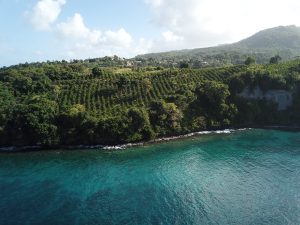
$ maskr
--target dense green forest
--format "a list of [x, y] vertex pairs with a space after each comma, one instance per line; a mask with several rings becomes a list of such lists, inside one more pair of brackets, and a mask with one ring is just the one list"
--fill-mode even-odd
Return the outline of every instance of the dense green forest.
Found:
[[[0, 69], [0, 146], [27, 146], [36, 145], [44, 147], [51, 147], [63, 145], [94, 145], [98, 144], [109, 145], [150, 140], [156, 138], [184, 134], [196, 131], [237, 127], [263, 126], [270, 125], [300, 125], [300, 100], [299, 96], [300, 78], [300, 60], [279, 63], [275, 60], [271, 64], [257, 65], [254, 59], [245, 60], [247, 65], [232, 66], [217, 68], [204, 68], [200, 69], [184, 68], [140, 67], [126, 67], [118, 57], [114, 59], [90, 60], [66, 62], [49, 62], [17, 65]], [[272, 90], [286, 90], [292, 92], [294, 97], [293, 106], [284, 111], [278, 111], [275, 103], [271, 101], [241, 98], [238, 94], [246, 87], [253, 89], [259, 86], [263, 91]]]

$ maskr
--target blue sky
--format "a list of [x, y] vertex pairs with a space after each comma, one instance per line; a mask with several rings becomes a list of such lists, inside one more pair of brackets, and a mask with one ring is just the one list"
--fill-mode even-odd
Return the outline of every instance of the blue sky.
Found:
[[[61, 40], [52, 32], [36, 29], [30, 22], [26, 16], [26, 12], [30, 12], [39, 1], [33, 0], [0, 0], [0, 27], [2, 31], [0, 33], [0, 66], [14, 64], [29, 61], [36, 61], [58, 59], [73, 58], [65, 52], [64, 44], [61, 44]], [[139, 0], [131, 0], [129, 8], [127, 1], [114, 0], [97, 2], [90, 0], [69, 0], [64, 4], [60, 13], [56, 21], [58, 23], [65, 21], [76, 13], [79, 13], [84, 19], [84, 23], [91, 29], [106, 30], [110, 30], [114, 31], [123, 28], [133, 37], [144, 37], [151, 40], [157, 32], [157, 28], [150, 22], [150, 11], [144, 2]], [[97, 54], [91, 53], [91, 57], [96, 57]], [[80, 57], [80, 54], [75, 54], [75, 58]], [[89, 55], [83, 55], [83, 57], [89, 57]]]
[[0, 66], [6, 66], [19, 63], [50, 60], [93, 58], [116, 54], [123, 57], [132, 57], [138, 54], [188, 48], [204, 47], [234, 42], [246, 37], [262, 29], [283, 25], [300, 25], [299, 9], [300, 5], [300, 0], [243, 0], [140, 0], [112, 0], [106, 1], [84, 0], [0, 0]]

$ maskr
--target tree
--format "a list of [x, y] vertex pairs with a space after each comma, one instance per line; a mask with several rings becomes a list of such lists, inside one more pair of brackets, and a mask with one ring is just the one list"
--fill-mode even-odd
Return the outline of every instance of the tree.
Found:
[[215, 107], [225, 103], [225, 102], [227, 98], [230, 94], [229, 89], [228, 91], [228, 86], [222, 83], [215, 81], [205, 81], [199, 86], [197, 91], [198, 97], [208, 104], [208, 106], [212, 106]]
[[124, 143], [128, 141], [128, 123], [127, 119], [124, 114], [119, 116], [103, 118], [100, 118], [98, 124], [96, 131], [97, 136], [97, 140], [99, 144], [109, 144], [111, 145]]
[[230, 104], [228, 101], [229, 95], [230, 97], [229, 87], [225, 84], [219, 82], [213, 81], [204, 81], [195, 91], [197, 98], [191, 105], [191, 107], [195, 107], [198, 115], [203, 116], [210, 119], [210, 124], [212, 127], [224, 125], [228, 125], [228, 121], [231, 121], [237, 113], [237, 110], [234, 104]]
[[205, 130], [207, 126], [207, 122], [205, 117], [203, 116], [199, 116], [197, 117], [192, 119], [190, 126], [191, 131], [194, 131]]
[[61, 93], [61, 87], [58, 85], [53, 85], [52, 88], [52, 92], [54, 96], [55, 99], [58, 100], [58, 98]]
[[31, 78], [27, 76], [24, 76], [20, 75], [16, 77], [15, 78], [13, 82], [13, 87], [21, 93], [25, 93], [28, 94], [32, 89], [32, 83], [33, 83]]
[[128, 140], [130, 142], [145, 140], [149, 140], [153, 138], [155, 135], [151, 125], [148, 112], [144, 109], [140, 109], [135, 107], [130, 109], [129, 110], [127, 114], [127, 115], [129, 119], [129, 132], [130, 134]]
[[190, 68], [191, 67], [189, 63], [187, 62], [181, 62], [179, 66], [181, 69], [188, 68]]
[[12, 112], [12, 115], [7, 125], [7, 132], [11, 135], [10, 144], [15, 146], [18, 145], [54, 145], [58, 143], [57, 128], [55, 124], [55, 118], [58, 111], [58, 106], [56, 102], [50, 100], [45, 96], [36, 95], [27, 98], [23, 103], [16, 105]]
[[257, 63], [256, 62], [255, 58], [251, 57], [247, 57], [247, 59], [245, 61], [245, 65], [249, 66], [250, 65]]
[[230, 78], [229, 82], [229, 86], [231, 94], [236, 94], [242, 92], [243, 90], [246, 86], [246, 84], [244, 80], [241, 76], [240, 73], [239, 75], [235, 75]]
[[1, 82], [0, 83], [0, 145], [5, 145], [7, 140], [7, 139], [5, 136], [6, 129], [6, 125], [9, 120], [9, 119], [11, 116], [11, 112], [13, 109], [15, 105], [15, 99], [11, 90], [7, 87]]
[[83, 144], [79, 142], [82, 142], [84, 136], [82, 136], [82, 130], [83, 124], [87, 117], [86, 111], [84, 106], [79, 104], [75, 104], [64, 109], [62, 111], [59, 115], [57, 119], [57, 125], [59, 129], [59, 135], [61, 139], [62, 144]]
[[275, 57], [270, 58], [270, 64], [277, 64], [283, 59], [278, 55], [273, 56]]
[[0, 124], [6, 116], [5, 115], [8, 110], [12, 108], [15, 102], [15, 99], [12, 92], [9, 89], [4, 83], [0, 82]]
[[71, 117], [75, 117], [83, 115], [85, 113], [85, 109], [84, 105], [78, 104], [76, 104], [74, 105], [68, 109], [68, 115], [73, 116]]
[[118, 87], [119, 88], [121, 89], [125, 87], [130, 84], [130, 79], [126, 76], [123, 75], [123, 77], [122, 75], [116, 83]]
[[149, 93], [152, 88], [152, 84], [150, 79], [148, 78], [144, 78], [144, 80], [143, 78], [141, 82], [143, 89], [144, 90], [147, 92], [145, 93]]
[[183, 115], [180, 109], [173, 103], [166, 103], [166, 102], [162, 100], [160, 101], [155, 101], [151, 103], [150, 110], [150, 120], [153, 127], [155, 128], [156, 132], [162, 135], [174, 134], [180, 131], [181, 127], [181, 120], [183, 117]]
[[32, 83], [32, 91], [36, 93], [43, 93], [47, 92], [51, 90], [51, 81], [48, 77], [43, 74], [33, 74], [31, 77], [33, 82]]
[[92, 70], [92, 74], [95, 76], [101, 76], [103, 73], [103, 69], [99, 67], [94, 67]]

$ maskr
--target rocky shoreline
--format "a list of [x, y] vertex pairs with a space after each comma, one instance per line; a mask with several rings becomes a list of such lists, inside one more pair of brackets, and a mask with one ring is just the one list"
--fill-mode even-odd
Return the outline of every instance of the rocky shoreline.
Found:
[[24, 152], [33, 151], [50, 150], [54, 149], [69, 150], [88, 149], [87, 150], [91, 149], [108, 150], [123, 150], [128, 148], [141, 146], [165, 142], [193, 137], [197, 136], [213, 134], [229, 134], [238, 131], [242, 131], [254, 129], [284, 130], [287, 131], [300, 131], [300, 127], [286, 126], [268, 126], [264, 127], [247, 128], [231, 129], [218, 130], [206, 131], [200, 131], [182, 135], [167, 137], [160, 138], [149, 141], [133, 143], [124, 144], [116, 145], [76, 145], [64, 146], [62, 145], [50, 147], [36, 146], [11, 147], [0, 148], [0, 152]]

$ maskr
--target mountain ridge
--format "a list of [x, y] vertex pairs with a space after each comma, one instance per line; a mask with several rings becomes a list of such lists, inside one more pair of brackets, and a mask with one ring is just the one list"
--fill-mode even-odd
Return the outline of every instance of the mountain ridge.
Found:
[[206, 62], [211, 65], [238, 64], [242, 64], [247, 57], [250, 56], [255, 57], [258, 63], [267, 63], [271, 57], [277, 54], [280, 55], [283, 60], [289, 60], [300, 55], [300, 27], [293, 25], [288, 26], [279, 26], [262, 30], [247, 38], [231, 44], [227, 44], [211, 47], [178, 50], [156, 53], [152, 53], [136, 56], [135, 59], [152, 60], [156, 60], [158, 64], [163, 61], [170, 63], [173, 62], [187, 61], [191, 63], [195, 63], [195, 61]]

